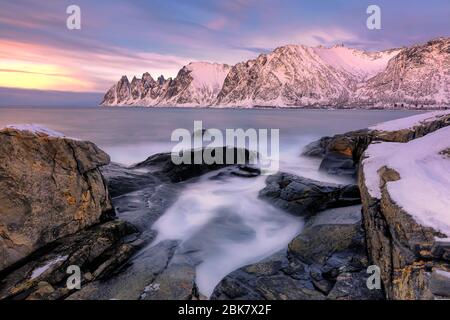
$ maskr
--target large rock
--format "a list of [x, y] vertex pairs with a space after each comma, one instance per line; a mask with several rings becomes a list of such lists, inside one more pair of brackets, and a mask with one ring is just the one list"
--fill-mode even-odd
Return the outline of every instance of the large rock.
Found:
[[43, 246], [57, 239], [74, 233], [99, 222], [102, 218], [112, 214], [112, 206], [106, 185], [99, 168], [109, 163], [109, 156], [90, 142], [74, 140], [43, 130], [25, 126], [25, 130], [7, 128], [0, 131], [0, 270], [7, 268]]
[[381, 270], [381, 276], [389, 299], [433, 299], [450, 297], [450, 231], [448, 216], [448, 199], [450, 199], [448, 174], [450, 166], [445, 150], [449, 146], [450, 128], [445, 128], [424, 137], [404, 144], [386, 143], [371, 145], [364, 155], [359, 174], [359, 181], [362, 197], [365, 227], [370, 258]]
[[[204, 148], [200, 149], [186, 150], [183, 154], [185, 158], [190, 159], [189, 163], [175, 164], [172, 160], [171, 153], [164, 153], [153, 155], [148, 158], [144, 161], [135, 165], [132, 169], [149, 169], [155, 172], [156, 176], [169, 178], [173, 182], [180, 182], [185, 181], [191, 178], [198, 177], [209, 172], [230, 166], [242, 165], [244, 168], [246, 164], [256, 161], [256, 155], [246, 149], [227, 147], [214, 147], [212, 148]], [[202, 159], [205, 152], [215, 158], [217, 154], [217, 159], [220, 159], [220, 163], [207, 164], [203, 160], [197, 165], [194, 160], [198, 158]], [[233, 156], [230, 162], [227, 162], [227, 154], [232, 152]], [[259, 175], [259, 170], [256, 171]]]
[[320, 182], [286, 173], [280, 173], [270, 176], [266, 180], [266, 187], [260, 191], [260, 197], [269, 201], [276, 206], [295, 215], [304, 216], [309, 216], [314, 214], [319, 211], [329, 208], [352, 205], [360, 203], [360, 197], [357, 185], [339, 185]]

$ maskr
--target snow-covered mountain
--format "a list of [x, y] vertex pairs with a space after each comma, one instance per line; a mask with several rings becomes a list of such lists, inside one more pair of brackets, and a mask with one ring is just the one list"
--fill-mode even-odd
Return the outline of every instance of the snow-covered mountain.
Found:
[[194, 62], [182, 68], [175, 79], [165, 79], [162, 75], [156, 82], [149, 73], [144, 73], [141, 79], [134, 77], [130, 84], [127, 77], [123, 76], [120, 81], [109, 90], [105, 96], [102, 105], [109, 106], [119, 105], [142, 106], [210, 106], [215, 100], [231, 67], [224, 64], [201, 62]]
[[301, 45], [289, 45], [278, 48], [267, 54], [262, 54], [255, 59], [239, 63], [234, 66], [202, 62], [196, 62], [182, 68], [175, 79], [165, 79], [161, 77], [156, 81], [146, 72], [141, 79], [133, 78], [131, 84], [125, 76], [107, 92], [101, 105], [108, 106], [166, 106], [265, 107], [362, 107], [366, 108], [377, 107], [437, 107], [450, 106], [450, 38], [440, 38], [421, 45], [405, 48], [374, 52], [369, 52], [348, 48], [341, 45], [330, 47], [309, 47]]
[[433, 40], [423, 45], [418, 45], [401, 50], [394, 58], [390, 60], [387, 67], [382, 71], [367, 81], [356, 93], [353, 99], [353, 104], [382, 106], [386, 105], [393, 106], [419, 108], [423, 106], [445, 106], [450, 107], [450, 38]]

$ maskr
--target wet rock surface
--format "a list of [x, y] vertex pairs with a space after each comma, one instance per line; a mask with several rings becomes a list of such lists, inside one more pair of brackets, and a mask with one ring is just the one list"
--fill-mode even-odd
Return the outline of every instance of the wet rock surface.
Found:
[[322, 210], [329, 208], [347, 206], [361, 203], [360, 202], [359, 188], [355, 185], [340, 185], [325, 183], [285, 173], [278, 173], [266, 179], [266, 187], [260, 193], [260, 197], [267, 200], [274, 205], [295, 215], [302, 216], [310, 216]]
[[287, 300], [294, 299], [309, 300], [340, 299], [380, 299], [384, 298], [382, 290], [369, 290], [366, 286], [368, 261], [365, 249], [364, 233], [362, 227], [360, 205], [326, 210], [309, 219], [303, 231], [296, 238], [292, 240], [287, 249], [279, 252], [261, 262], [244, 267], [230, 274], [216, 287], [211, 299], [278, 299]]
[[[148, 169], [154, 171], [158, 177], [167, 178], [174, 182], [181, 182], [228, 166], [237, 166], [234, 164], [239, 164], [243, 165], [248, 164], [251, 159], [254, 159], [254, 155], [246, 149], [233, 148], [229, 147], [217, 147], [213, 148], [206, 148], [195, 150], [184, 151], [182, 155], [186, 161], [180, 164], [175, 164], [172, 160], [170, 153], [163, 153], [154, 155], [148, 158], [144, 161], [133, 166], [132, 169]], [[213, 164], [208, 164], [202, 160], [205, 154], [217, 160]], [[199, 160], [201, 164], [196, 164]], [[230, 157], [227, 162], [228, 156]]]

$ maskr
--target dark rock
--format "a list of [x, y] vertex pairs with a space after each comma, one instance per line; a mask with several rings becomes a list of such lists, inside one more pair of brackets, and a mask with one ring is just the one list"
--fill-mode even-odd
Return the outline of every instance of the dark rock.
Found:
[[[133, 166], [133, 169], [140, 169], [145, 168], [154, 170], [156, 175], [163, 177], [168, 177], [173, 182], [181, 182], [196, 177], [200, 176], [209, 172], [233, 165], [238, 165], [238, 155], [242, 155], [243, 164], [249, 163], [254, 156], [252, 153], [245, 149], [232, 148], [228, 147], [217, 147], [215, 148], [207, 148], [196, 150], [185, 151], [188, 155], [184, 154], [185, 157], [190, 159], [189, 163], [174, 164], [169, 153], [154, 155], [142, 162]], [[195, 164], [195, 158], [203, 159], [204, 152], [209, 152], [213, 158], [217, 154], [218, 154], [220, 161], [219, 163], [207, 164], [201, 159], [202, 164]], [[232, 163], [227, 163], [226, 155], [232, 151], [233, 155]], [[223, 155], [221, 159], [219, 155]]]
[[363, 269], [362, 271], [350, 273], [342, 273], [337, 276], [335, 285], [329, 293], [327, 297], [328, 300], [353, 300], [357, 297], [363, 297], [368, 300], [379, 300], [383, 298], [382, 291], [377, 289], [371, 290], [368, 289], [366, 283], [368, 275]]
[[108, 187], [111, 197], [116, 197], [139, 190], [147, 187], [153, 185], [160, 183], [160, 179], [156, 178], [155, 176], [139, 170], [135, 170], [122, 166], [118, 164], [112, 163], [102, 168], [101, 171], [105, 178], [107, 182]]
[[361, 243], [363, 233], [361, 229], [361, 206], [354, 206], [346, 208], [331, 209], [318, 214], [306, 224], [302, 233], [290, 242], [288, 251], [290, 255], [310, 264], [319, 264], [324, 265], [333, 253], [343, 251], [348, 248], [357, 248], [361, 251], [358, 253], [364, 255], [364, 248]]
[[350, 176], [355, 177], [357, 169], [354, 162], [353, 157], [345, 155], [338, 153], [330, 152], [326, 154], [326, 155], [320, 165], [319, 170], [327, 172], [329, 174], [341, 176]]
[[442, 270], [436, 269], [431, 274], [430, 285], [430, 289], [433, 294], [438, 297], [441, 297], [446, 298], [450, 297], [450, 272]]
[[6, 298], [23, 299], [29, 297], [34, 299], [40, 296], [44, 299], [44, 294], [50, 294], [48, 285], [44, 289], [39, 285], [45, 282], [52, 286], [54, 290], [48, 298], [53, 299], [63, 298], [69, 292], [66, 288], [66, 280], [68, 276], [66, 272], [68, 265], [78, 265], [83, 273], [88, 273], [93, 276], [88, 279], [82, 279], [83, 283], [110, 276], [111, 272], [129, 258], [138, 248], [140, 244], [127, 243], [123, 240], [125, 236], [138, 232], [135, 228], [128, 223], [119, 220], [115, 220], [98, 225], [69, 236], [60, 239], [48, 245], [32, 255], [28, 259], [11, 271], [5, 271], [0, 276], [3, 280], [0, 285], [0, 298]]
[[162, 273], [167, 267], [173, 256], [178, 243], [175, 241], [165, 241], [152, 246], [147, 247], [143, 249], [132, 259], [123, 268], [120, 273], [111, 278], [100, 281], [95, 281], [81, 287], [81, 290], [76, 291], [67, 298], [70, 300], [108, 300], [112, 299], [125, 300], [136, 300], [141, 299], [143, 294], [159, 288], [153, 284], [158, 275]]
[[276, 206], [281, 208], [293, 214], [301, 216], [309, 216], [314, 214], [319, 211], [329, 208], [348, 205], [359, 204], [360, 200], [357, 186], [346, 186], [330, 184], [325, 183], [284, 173], [280, 173], [268, 177], [266, 181], [266, 187], [260, 193], [260, 197], [268, 200]]
[[141, 300], [190, 300], [195, 297], [198, 297], [195, 281], [195, 267], [190, 264], [184, 263], [171, 263], [161, 274], [156, 277], [152, 284], [146, 287], [141, 295]]
[[306, 156], [315, 157], [321, 157], [325, 156], [327, 149], [328, 144], [329, 146], [330, 140], [333, 138], [329, 137], [324, 137], [320, 139], [311, 143], [304, 147], [303, 152], [302, 150], [302, 155]]

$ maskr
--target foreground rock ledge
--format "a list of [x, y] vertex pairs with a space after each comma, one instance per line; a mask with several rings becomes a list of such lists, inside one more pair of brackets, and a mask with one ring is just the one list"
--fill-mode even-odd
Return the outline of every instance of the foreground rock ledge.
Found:
[[55, 240], [74, 233], [97, 223], [113, 211], [107, 187], [98, 168], [109, 163], [109, 156], [90, 142], [73, 140], [58, 134], [54, 134], [48, 130], [36, 128], [17, 128], [11, 127], [0, 130], [0, 271], [23, 259], [34, 251]]

